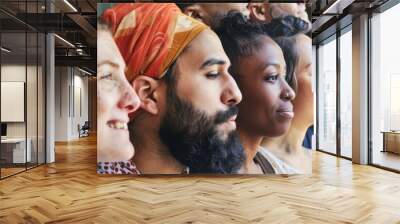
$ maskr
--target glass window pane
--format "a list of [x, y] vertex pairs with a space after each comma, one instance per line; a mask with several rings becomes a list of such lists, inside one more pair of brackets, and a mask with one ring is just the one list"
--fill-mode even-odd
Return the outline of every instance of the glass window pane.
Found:
[[42, 164], [45, 163], [45, 62], [46, 58], [45, 49], [45, 36], [43, 33], [39, 33], [38, 58], [39, 61], [38, 66], [38, 122], [38, 164]]
[[[0, 18], [3, 22], [0, 25], [0, 43], [2, 48], [0, 64], [1, 66], [1, 83], [2, 103], [0, 108], [2, 115], [1, 119], [2, 123], [2, 142], [0, 146], [0, 156], [1, 178], [11, 175], [45, 162], [45, 102], [45, 77], [44, 73], [45, 57], [45, 37], [43, 33], [39, 33], [32, 27], [23, 22], [31, 14], [32, 18], [38, 18], [34, 13], [44, 13], [45, 0], [36, 1], [14, 0], [2, 0], [0, 3], [1, 8], [6, 9], [10, 14], [0, 12]], [[10, 118], [11, 114], [15, 118]], [[20, 107], [17, 111], [16, 107]]]
[[398, 21], [400, 21], [400, 3], [392, 8], [380, 14], [376, 14], [372, 19], [372, 73], [371, 82], [372, 94], [371, 105], [372, 111], [371, 116], [372, 126], [372, 163], [393, 169], [400, 170], [400, 102], [399, 98], [400, 94], [400, 71], [398, 53], [400, 49], [398, 42], [400, 34], [394, 27], [398, 27]]
[[351, 30], [340, 37], [340, 62], [341, 66], [340, 91], [340, 104], [341, 134], [341, 155], [347, 157], [352, 158], [352, 34]]
[[1, 122], [5, 130], [1, 142], [2, 178], [25, 170], [25, 163], [30, 161], [31, 153], [29, 145], [26, 141], [25, 99], [27, 66], [26, 65], [26, 35], [25, 31], [17, 32], [5, 32], [2, 29], [1, 40], [1, 47], [8, 50], [1, 50], [1, 98]]
[[27, 49], [28, 47], [27, 78], [26, 82], [27, 88], [26, 102], [27, 104], [27, 141], [29, 145], [31, 153], [27, 164], [28, 168], [33, 167], [37, 165], [37, 134], [38, 130], [37, 119], [37, 109], [38, 99], [37, 93], [38, 69], [37, 65], [38, 59], [37, 45], [38, 37], [36, 32], [30, 32], [26, 34], [28, 39], [27, 43], [28, 43]]
[[318, 75], [318, 109], [319, 107], [318, 122], [319, 128], [318, 139], [319, 149], [325, 151], [332, 153], [336, 153], [336, 39], [335, 39], [323, 45], [320, 45], [318, 49], [319, 68]]

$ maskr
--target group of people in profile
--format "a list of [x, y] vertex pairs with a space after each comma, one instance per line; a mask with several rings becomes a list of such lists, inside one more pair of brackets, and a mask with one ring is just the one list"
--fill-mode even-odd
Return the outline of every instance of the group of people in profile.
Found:
[[312, 58], [311, 39], [308, 35], [311, 27], [304, 3], [188, 3], [184, 4], [164, 3], [120, 3], [106, 9], [99, 19], [97, 35], [97, 78], [98, 112], [97, 139], [98, 155], [97, 172], [103, 174], [298, 174], [311, 173], [311, 151], [301, 146], [307, 129], [313, 124]]

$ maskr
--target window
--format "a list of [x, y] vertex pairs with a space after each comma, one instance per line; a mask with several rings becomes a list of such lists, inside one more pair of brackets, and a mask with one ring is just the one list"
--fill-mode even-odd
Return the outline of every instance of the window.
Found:
[[336, 41], [335, 36], [332, 40], [319, 46], [318, 51], [318, 100], [317, 104], [318, 110], [318, 125], [319, 129], [318, 138], [318, 149], [324, 151], [336, 154], [336, 110], [336, 78], [337, 74], [336, 69]]
[[400, 46], [398, 42], [400, 35], [397, 28], [400, 20], [400, 4], [397, 5], [379, 14], [375, 14], [371, 20], [372, 37], [371, 56], [371, 69], [371, 95], [370, 102], [371, 106], [370, 117], [371, 122], [370, 129], [372, 144], [372, 152], [371, 159], [373, 164], [393, 169], [400, 170], [400, 102], [399, 98], [400, 94], [400, 73], [399, 58]]
[[352, 158], [352, 33], [351, 26], [343, 31], [344, 32], [340, 37], [340, 136], [340, 154], [345, 157]]
[[[1, 53], [0, 62], [0, 86], [2, 102], [0, 106], [1, 113], [2, 137], [0, 148], [0, 178], [4, 178], [11, 175], [18, 173], [45, 163], [45, 60], [46, 56], [45, 49], [45, 35], [39, 31], [18, 20], [16, 17], [10, 16], [14, 13], [6, 14], [3, 10], [0, 14], [3, 21], [0, 25], [0, 37]], [[19, 8], [19, 16], [28, 15], [25, 13], [40, 13], [44, 11], [41, 6], [46, 3], [43, 1], [30, 2], [13, 0], [2, 0], [0, 6], [12, 9]], [[18, 108], [16, 111], [9, 108]]]

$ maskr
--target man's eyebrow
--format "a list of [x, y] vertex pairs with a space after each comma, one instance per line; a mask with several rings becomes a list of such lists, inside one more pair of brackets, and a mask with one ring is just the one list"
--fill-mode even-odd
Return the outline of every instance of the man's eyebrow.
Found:
[[214, 65], [224, 65], [228, 63], [224, 60], [213, 58], [207, 60], [201, 65], [200, 69], [204, 69], [206, 67]]

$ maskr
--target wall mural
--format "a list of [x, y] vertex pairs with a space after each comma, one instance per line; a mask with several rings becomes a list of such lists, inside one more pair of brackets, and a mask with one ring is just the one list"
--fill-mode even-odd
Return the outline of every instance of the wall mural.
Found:
[[98, 4], [97, 49], [97, 91], [98, 95], [97, 132], [97, 173], [103, 174], [306, 174], [312, 171], [312, 144], [314, 109], [312, 82], [312, 52], [310, 33], [311, 27], [305, 4], [291, 3], [128, 3], [113, 4]]

